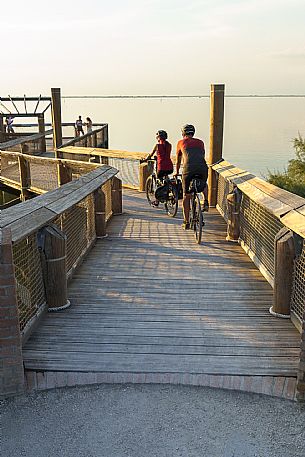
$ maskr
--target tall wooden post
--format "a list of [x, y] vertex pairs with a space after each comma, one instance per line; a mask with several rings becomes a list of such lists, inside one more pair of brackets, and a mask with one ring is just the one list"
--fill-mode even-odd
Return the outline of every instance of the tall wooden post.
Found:
[[142, 192], [146, 191], [145, 190], [146, 182], [151, 173], [151, 168], [149, 163], [145, 162], [146, 163], [140, 163], [139, 166], [139, 190]]
[[24, 201], [28, 199], [29, 197], [28, 188], [30, 187], [31, 183], [31, 179], [29, 162], [27, 161], [25, 157], [21, 156], [18, 157], [19, 167], [20, 180], [21, 188], [21, 200]]
[[[225, 84], [211, 84], [210, 101], [210, 151], [208, 161], [210, 165], [220, 161], [222, 157], [223, 137], [224, 115], [224, 98]], [[209, 194], [209, 202], [210, 206], [215, 207], [217, 202], [217, 175], [215, 171], [210, 168], [208, 180]]]
[[292, 232], [286, 228], [282, 228], [277, 234], [275, 238], [275, 267], [274, 290], [273, 306], [270, 309], [270, 313], [278, 317], [290, 317], [290, 305], [293, 281], [293, 275], [295, 252], [295, 246]]
[[0, 114], [0, 142], [4, 142], [5, 141], [4, 138], [5, 135], [4, 134], [5, 132], [3, 120], [3, 115]]
[[113, 215], [117, 215], [122, 214], [122, 181], [118, 178], [113, 176], [112, 181], [111, 195], [112, 209], [112, 213]]
[[103, 189], [98, 189], [94, 192], [94, 196], [95, 218], [95, 224], [96, 236], [98, 237], [102, 237], [106, 236], [106, 202], [105, 193], [101, 190]]
[[[38, 125], [39, 133], [41, 134], [45, 134], [45, 129], [44, 114], [42, 113], [38, 115]], [[40, 141], [40, 150], [41, 152], [45, 152], [46, 150], [46, 142], [45, 135]]]
[[104, 149], [108, 149], [109, 147], [109, 136], [108, 125], [107, 123], [104, 129], [104, 138], [103, 136], [104, 142], [103, 140], [104, 144], [103, 147]]
[[57, 169], [58, 185], [61, 186], [71, 181], [72, 181], [72, 172], [71, 168], [64, 163], [60, 161], [59, 161], [57, 165]]
[[46, 299], [49, 311], [54, 311], [64, 309], [71, 305], [67, 297], [67, 286], [66, 263], [66, 235], [54, 224], [43, 228], [40, 233], [42, 241], [41, 246], [43, 274], [46, 294]]
[[56, 149], [62, 145], [62, 132], [61, 109], [61, 101], [60, 88], [52, 88], [51, 91], [52, 113], [53, 140], [54, 149], [55, 151], [55, 157], [58, 157], [59, 155]]

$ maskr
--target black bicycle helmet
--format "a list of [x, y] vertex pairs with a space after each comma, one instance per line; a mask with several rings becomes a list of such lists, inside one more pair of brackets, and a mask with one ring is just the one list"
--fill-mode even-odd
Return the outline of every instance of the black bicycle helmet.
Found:
[[168, 136], [166, 131], [162, 130], [158, 130], [156, 133], [156, 136], [159, 136], [161, 139], [166, 140]]
[[187, 124], [183, 126], [181, 130], [183, 135], [194, 135], [195, 133], [195, 128], [194, 126], [190, 124]]

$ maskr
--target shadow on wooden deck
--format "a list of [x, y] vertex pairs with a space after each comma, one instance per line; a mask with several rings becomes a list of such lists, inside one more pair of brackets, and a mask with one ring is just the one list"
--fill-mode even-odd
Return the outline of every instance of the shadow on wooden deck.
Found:
[[109, 236], [97, 242], [69, 286], [69, 298], [73, 306], [65, 311], [48, 315], [42, 325], [32, 336], [23, 349], [28, 389], [38, 389], [105, 382], [114, 383], [165, 383], [199, 385], [256, 392], [293, 399], [294, 395], [301, 337], [291, 323], [271, 316], [268, 311], [272, 303], [272, 289], [240, 247], [225, 241], [226, 227], [220, 215], [214, 209], [207, 214], [202, 246], [196, 246], [192, 232], [181, 230], [181, 214], [175, 219], [169, 218], [161, 208], [155, 209], [148, 207], [144, 195], [133, 191], [124, 191], [124, 215], [114, 217], [108, 228]]

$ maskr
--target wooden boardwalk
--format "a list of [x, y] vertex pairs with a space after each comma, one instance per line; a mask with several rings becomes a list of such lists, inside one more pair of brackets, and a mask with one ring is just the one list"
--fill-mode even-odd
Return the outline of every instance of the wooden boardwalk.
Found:
[[[70, 308], [61, 312], [48, 314], [43, 324], [32, 336], [24, 348], [24, 362], [27, 371], [62, 373], [91, 373], [95, 380], [117, 380], [119, 375], [122, 382], [137, 380], [147, 382], [176, 382], [214, 385], [206, 379], [218, 379], [215, 386], [226, 387], [226, 379], [232, 388], [241, 388], [245, 380], [255, 377], [273, 394], [276, 387], [282, 395], [285, 384], [293, 388], [296, 376], [300, 344], [300, 336], [290, 321], [273, 318], [268, 311], [272, 303], [272, 289], [239, 245], [225, 242], [226, 225], [215, 209], [207, 213], [203, 244], [196, 246], [192, 232], [181, 230], [181, 213], [174, 219], [168, 217], [162, 209], [149, 209], [144, 195], [135, 191], [124, 191], [124, 214], [113, 219], [109, 226], [109, 237], [98, 241], [75, 276], [69, 287]], [[243, 390], [253, 390], [250, 385]]]

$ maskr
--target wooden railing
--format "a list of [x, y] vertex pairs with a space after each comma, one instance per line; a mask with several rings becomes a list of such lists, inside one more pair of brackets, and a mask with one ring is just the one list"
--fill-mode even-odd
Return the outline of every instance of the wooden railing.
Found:
[[30, 196], [29, 193], [37, 194], [41, 194], [54, 189], [61, 185], [79, 177], [80, 176], [87, 173], [100, 166], [100, 164], [88, 163], [70, 160], [46, 158], [13, 152], [0, 151], [1, 165], [0, 179], [2, 183], [10, 187], [20, 190], [22, 199], [26, 199]]
[[112, 216], [122, 212], [121, 181], [115, 176], [118, 170], [103, 164], [84, 176], [61, 187], [15, 206], [1, 212], [0, 223], [0, 311], [1, 344], [6, 349], [0, 353], [1, 371], [0, 397], [22, 392], [24, 385], [24, 373], [22, 355], [22, 346], [40, 321], [48, 309], [54, 311], [64, 309], [70, 305], [67, 295], [67, 282], [97, 238], [105, 236], [107, 223]]
[[[108, 147], [108, 124], [103, 124], [102, 127], [93, 130], [83, 135], [78, 136], [64, 143], [62, 147], [74, 146], [85, 147], [99, 147], [107, 149]], [[57, 150], [60, 151], [61, 149]]]
[[71, 146], [67, 147], [59, 148], [61, 158], [72, 159], [80, 161], [102, 163], [111, 165], [119, 170], [119, 176], [124, 186], [137, 189], [144, 190], [146, 180], [151, 171], [147, 164], [140, 164], [140, 160], [147, 156], [148, 152], [133, 152], [118, 150], [114, 150], [99, 148], [84, 148]]
[[17, 137], [9, 141], [0, 144], [0, 148], [3, 152], [5, 150], [8, 151], [14, 151], [14, 152], [18, 151], [24, 153], [31, 154], [40, 153], [46, 151], [46, 136], [52, 135], [53, 130], [51, 129], [42, 133], [30, 134], [32, 135], [26, 134], [17, 134], [19, 135], [13, 134]]

